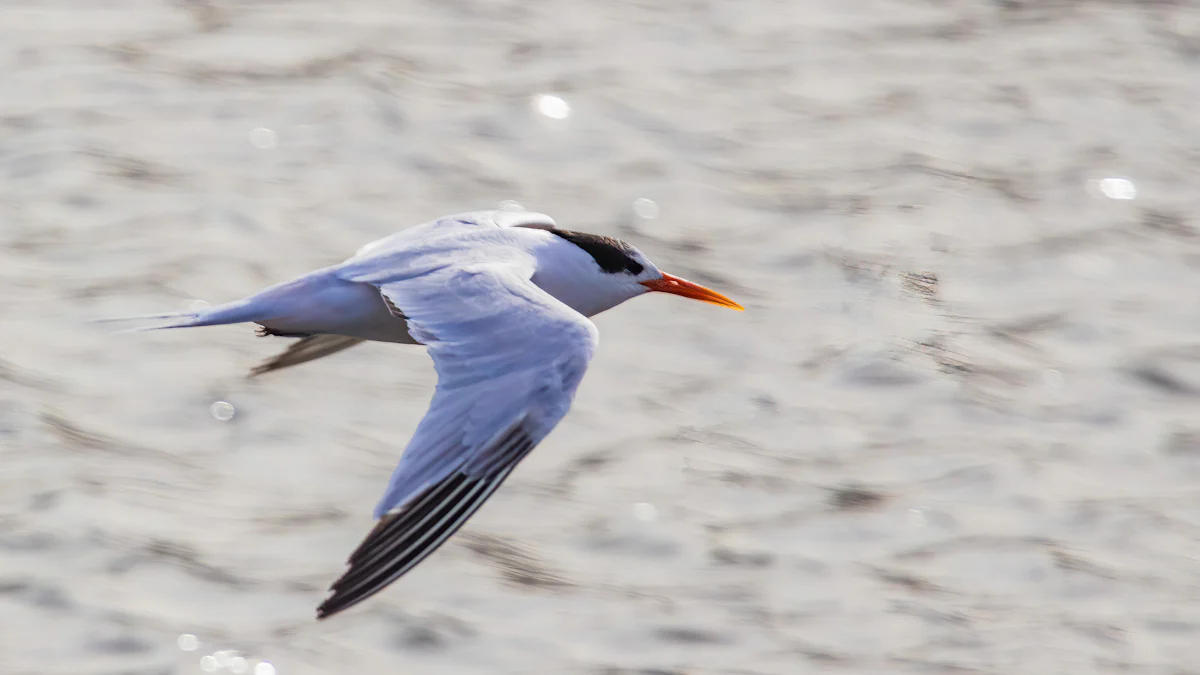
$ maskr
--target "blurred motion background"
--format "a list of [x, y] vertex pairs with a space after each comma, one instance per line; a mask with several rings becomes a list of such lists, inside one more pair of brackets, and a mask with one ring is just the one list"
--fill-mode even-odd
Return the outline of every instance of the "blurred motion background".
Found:
[[[347, 1], [7, 0], [0, 4], [0, 666], [3, 675], [584, 673], [590, 675], [755, 675], [809, 673], [1186, 673], [1200, 651], [1200, 302], [1200, 189], [1200, 5], [1192, 1], [1036, 0]], [[431, 394], [434, 376], [423, 349], [373, 344], [248, 382], [245, 371], [290, 343], [239, 326], [117, 336], [91, 320], [227, 301], [346, 257], [365, 242], [444, 214], [515, 204], [552, 215], [563, 227], [623, 237], [669, 271], [719, 289], [748, 306], [743, 315], [666, 297], [643, 297], [597, 318], [603, 341], [570, 415], [455, 539], [401, 581], [355, 610], [318, 624], [313, 610], [371, 523], [370, 512]]]

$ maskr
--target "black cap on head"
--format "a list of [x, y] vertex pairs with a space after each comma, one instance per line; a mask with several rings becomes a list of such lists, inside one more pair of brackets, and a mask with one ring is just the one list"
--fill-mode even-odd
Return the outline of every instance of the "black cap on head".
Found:
[[626, 272], [635, 276], [641, 273], [646, 268], [631, 256], [634, 250], [632, 246], [616, 238], [555, 228], [550, 228], [548, 231], [574, 244], [592, 256], [601, 269], [608, 273]]

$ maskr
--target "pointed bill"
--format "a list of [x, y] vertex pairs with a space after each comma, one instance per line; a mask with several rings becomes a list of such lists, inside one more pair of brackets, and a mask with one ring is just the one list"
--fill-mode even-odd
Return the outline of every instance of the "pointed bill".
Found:
[[744, 307], [738, 303], [718, 292], [700, 285], [669, 274], [664, 273], [661, 279], [639, 282], [652, 291], [668, 293], [742, 311]]

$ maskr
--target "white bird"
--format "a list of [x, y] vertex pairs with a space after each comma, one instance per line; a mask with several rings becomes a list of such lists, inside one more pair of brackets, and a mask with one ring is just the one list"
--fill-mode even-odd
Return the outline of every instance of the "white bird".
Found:
[[321, 620], [372, 596], [416, 566], [455, 533], [495, 491], [518, 464], [565, 417], [597, 344], [598, 332], [589, 318], [643, 293], [660, 291], [741, 310], [742, 306], [717, 292], [661, 271], [636, 248], [618, 239], [560, 229], [547, 215], [527, 212], [489, 211], [446, 216], [368, 244], [344, 262], [271, 287], [244, 299], [192, 312], [141, 318], [172, 318], [170, 322], [138, 330], [206, 326], [250, 322], [260, 325], [259, 334], [303, 338], [288, 351], [254, 370], [256, 375], [324, 356], [367, 340], [426, 345], [439, 379], [429, 408], [401, 457], [375, 513], [377, 524], [348, 559], [348, 568], [316, 612]]

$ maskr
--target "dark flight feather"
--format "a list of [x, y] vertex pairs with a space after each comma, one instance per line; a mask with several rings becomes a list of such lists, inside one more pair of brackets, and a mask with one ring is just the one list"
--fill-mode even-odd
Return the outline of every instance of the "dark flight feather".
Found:
[[501, 485], [514, 468], [536, 445], [519, 424], [458, 470], [426, 489], [417, 497], [398, 511], [384, 515], [349, 558], [349, 570], [331, 586], [332, 594], [317, 609], [318, 620], [327, 618], [372, 596], [408, 572], [447, 541], [482, 505]]

